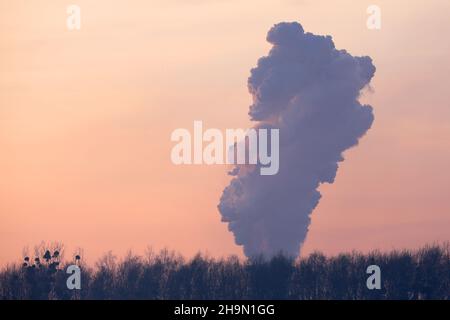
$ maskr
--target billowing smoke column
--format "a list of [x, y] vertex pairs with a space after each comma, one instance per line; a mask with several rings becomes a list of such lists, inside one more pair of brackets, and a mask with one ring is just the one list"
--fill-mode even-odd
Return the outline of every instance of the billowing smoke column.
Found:
[[279, 172], [275, 175], [261, 176], [257, 166], [237, 166], [229, 173], [235, 176], [224, 190], [218, 207], [223, 221], [228, 223], [238, 245], [243, 245], [246, 256], [251, 257], [258, 255], [270, 257], [280, 252], [296, 257], [307, 234], [311, 213], [321, 198], [318, 188], [321, 183], [333, 183], [338, 169], [338, 163], [344, 160], [342, 152], [358, 144], [358, 139], [366, 133], [373, 121], [372, 107], [358, 103], [359, 92], [369, 83], [375, 72], [375, 68], [370, 57], [355, 57], [343, 50], [337, 50], [330, 36], [320, 36], [305, 32], [299, 23], [278, 23], [268, 32], [267, 39], [273, 46], [268, 55], [259, 59], [257, 67], [252, 70], [247, 84], [254, 100], [249, 112], [252, 121], [257, 121], [255, 128], [278, 128], [280, 136]]

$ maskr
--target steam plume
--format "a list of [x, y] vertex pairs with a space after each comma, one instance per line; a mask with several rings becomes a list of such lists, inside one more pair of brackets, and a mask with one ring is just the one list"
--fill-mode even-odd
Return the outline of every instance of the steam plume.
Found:
[[298, 255], [308, 230], [311, 213], [321, 198], [318, 188], [321, 183], [333, 183], [338, 169], [338, 163], [344, 160], [342, 152], [358, 144], [359, 138], [363, 136], [371, 126], [373, 119], [372, 107], [358, 103], [359, 92], [369, 83], [375, 72], [375, 68], [370, 57], [355, 57], [343, 50], [337, 50], [330, 36], [321, 36], [304, 32], [300, 23], [282, 23], [276, 25], [268, 32], [267, 41], [273, 45], [268, 56], [260, 58], [256, 68], [252, 69], [248, 82], [248, 87], [253, 99], [249, 114], [252, 120], [257, 122], [255, 128], [278, 128], [280, 135], [280, 166], [278, 174], [271, 176], [260, 176], [258, 167], [241, 165], [234, 168], [230, 173], [235, 176], [224, 190], [218, 206], [223, 221], [228, 223], [238, 245], [243, 245], [245, 254], [249, 257], [261, 254], [269, 257], [281, 251], [294, 257]]

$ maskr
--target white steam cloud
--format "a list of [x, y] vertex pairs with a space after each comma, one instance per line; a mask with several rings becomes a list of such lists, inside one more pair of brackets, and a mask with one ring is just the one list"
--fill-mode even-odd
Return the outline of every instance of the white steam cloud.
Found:
[[322, 196], [317, 189], [321, 183], [333, 183], [338, 169], [338, 163], [344, 160], [342, 152], [358, 144], [359, 138], [363, 136], [371, 126], [374, 119], [371, 106], [359, 104], [358, 98], [362, 89], [368, 85], [375, 72], [375, 68], [370, 57], [354, 57], [344, 50], [337, 50], [330, 36], [320, 36], [305, 32], [299, 23], [278, 23], [268, 32], [267, 39], [273, 46], [268, 55], [259, 59], [257, 67], [252, 70], [247, 84], [254, 100], [249, 112], [252, 121], [258, 121], [254, 128], [278, 128], [280, 136], [279, 172], [272, 176], [261, 176], [257, 166], [238, 165], [229, 173], [235, 176], [224, 190], [218, 206], [223, 221], [228, 223], [238, 245], [243, 245], [246, 256], [251, 257], [261, 254], [270, 257], [280, 252], [296, 257], [306, 236], [310, 222], [310, 215]]

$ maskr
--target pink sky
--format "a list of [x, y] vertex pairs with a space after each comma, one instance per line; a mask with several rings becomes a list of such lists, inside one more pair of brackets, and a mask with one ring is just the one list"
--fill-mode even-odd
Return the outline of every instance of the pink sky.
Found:
[[312, 215], [312, 224], [301, 254], [319, 250], [331, 255], [342, 251], [402, 248], [415, 248], [426, 243], [450, 240], [450, 120], [448, 77], [450, 70], [449, 12], [450, 4], [447, 0], [419, 1], [376, 1], [382, 12], [382, 30], [368, 30], [366, 9], [373, 1], [232, 1], [86, 1], [74, 1], [82, 10], [81, 31], [69, 31], [66, 27], [66, 4], [60, 1], [43, 0], [38, 2], [0, 0], [0, 189], [0, 264], [17, 260], [26, 246], [32, 247], [42, 241], [62, 241], [66, 246], [68, 256], [76, 247], [82, 247], [90, 263], [110, 249], [120, 257], [129, 249], [142, 254], [148, 246], [158, 249], [167, 247], [189, 256], [200, 250], [218, 257], [230, 254], [243, 255], [216, 209], [222, 191], [229, 181], [225, 166], [174, 166], [170, 160], [170, 133], [177, 128], [191, 128], [194, 120], [202, 120], [206, 127], [227, 128], [246, 128], [251, 125], [247, 115], [250, 98], [246, 85], [249, 71], [269, 49], [264, 36], [272, 25], [281, 21], [299, 21], [308, 32], [332, 35], [336, 46], [355, 55], [370, 55], [378, 69], [369, 91], [361, 99], [374, 106], [375, 122], [358, 147], [347, 152], [334, 184], [321, 186], [322, 200]]

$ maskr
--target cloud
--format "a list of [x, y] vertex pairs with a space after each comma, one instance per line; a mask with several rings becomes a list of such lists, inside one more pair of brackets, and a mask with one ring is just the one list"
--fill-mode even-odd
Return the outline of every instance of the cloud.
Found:
[[330, 36], [319, 36], [305, 31], [298, 22], [289, 23], [283, 22], [272, 27], [267, 35], [267, 41], [273, 45], [268, 55], [259, 59], [248, 80], [248, 87], [253, 99], [249, 114], [252, 120], [256, 122], [255, 128], [278, 128], [280, 132], [280, 166], [278, 174], [273, 176], [261, 176], [257, 167], [248, 167], [243, 170], [231, 170], [236, 175], [224, 190], [218, 206], [223, 221], [228, 223], [229, 229], [234, 233], [236, 244], [244, 246], [244, 253], [250, 257], [261, 254], [271, 256], [281, 251], [292, 256], [297, 256], [308, 232], [311, 214], [321, 198], [318, 188], [321, 183], [334, 183], [339, 162], [343, 161], [343, 152], [356, 145], [371, 126], [374, 118], [371, 106], [359, 104], [358, 98], [362, 89], [368, 85], [375, 72], [375, 68], [370, 57], [354, 57], [344, 50], [337, 50]]

